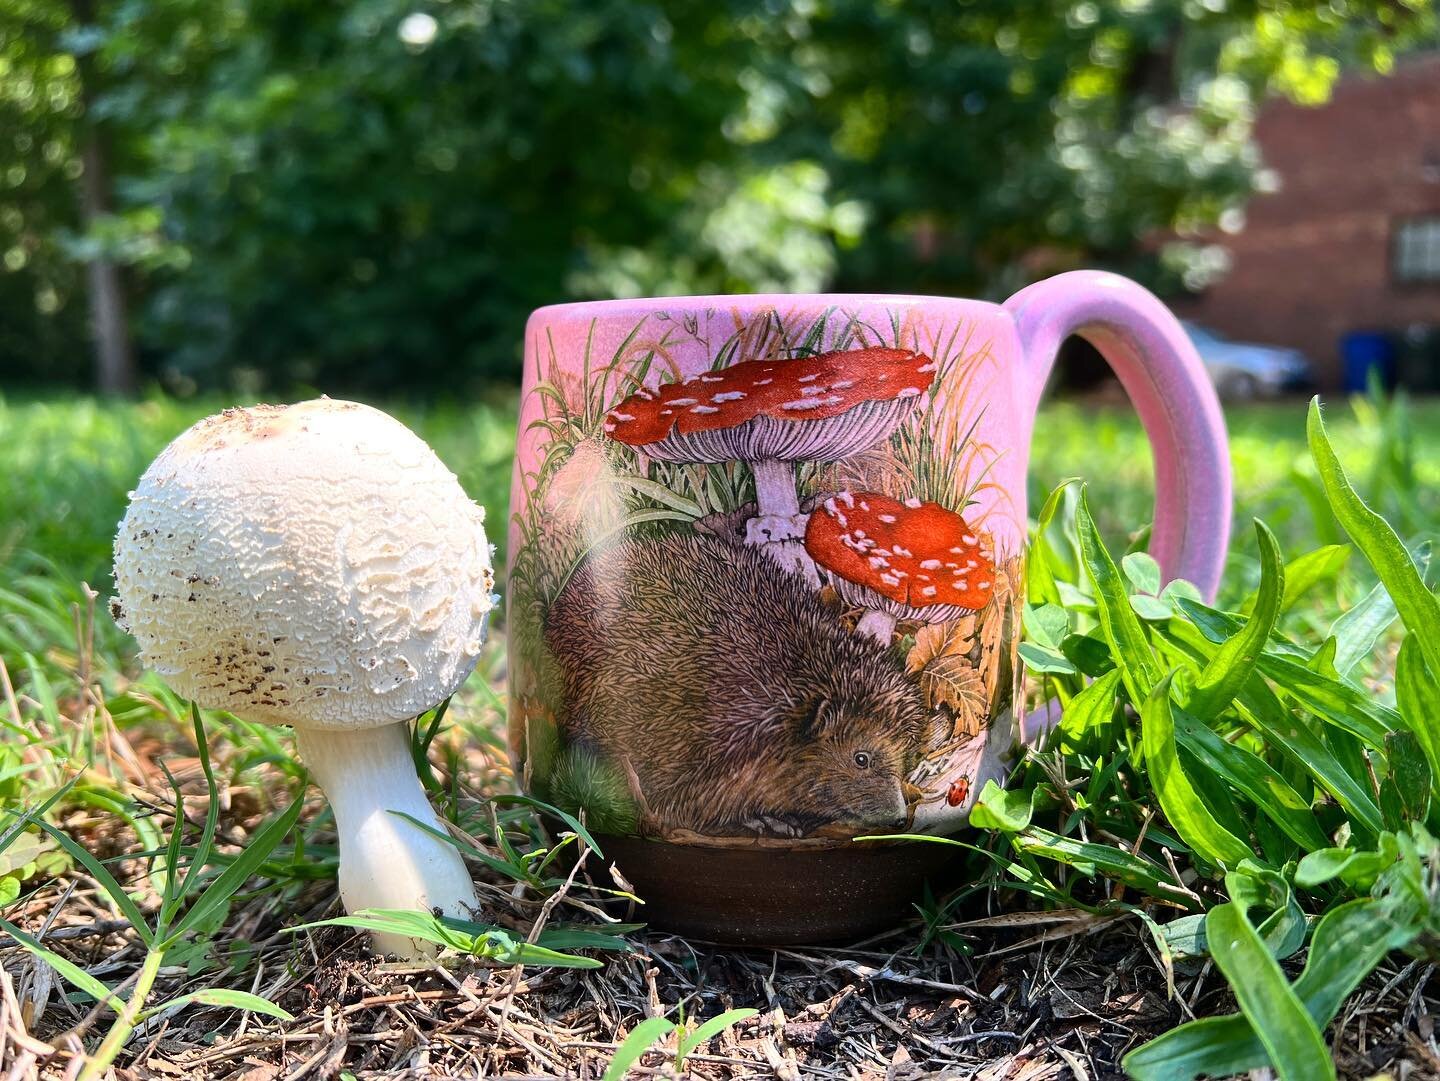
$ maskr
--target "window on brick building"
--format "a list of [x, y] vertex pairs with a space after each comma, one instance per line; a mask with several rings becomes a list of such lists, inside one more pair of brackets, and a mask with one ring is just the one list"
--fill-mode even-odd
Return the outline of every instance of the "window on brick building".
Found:
[[1392, 270], [1395, 281], [1403, 283], [1440, 283], [1440, 215], [1403, 220], [1396, 223], [1392, 251]]

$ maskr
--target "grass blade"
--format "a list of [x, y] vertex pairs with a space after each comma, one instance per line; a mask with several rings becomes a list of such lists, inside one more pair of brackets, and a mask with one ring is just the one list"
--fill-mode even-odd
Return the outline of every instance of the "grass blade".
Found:
[[674, 1023], [663, 1017], [653, 1017], [640, 1022], [629, 1034], [617, 1050], [603, 1077], [603, 1081], [622, 1081], [631, 1067], [675, 1028]]
[[1201, 857], [1215, 865], [1230, 868], [1255, 856], [1250, 846], [1221, 825], [1203, 802], [1183, 770], [1176, 751], [1175, 728], [1169, 694], [1173, 673], [1162, 679], [1146, 700], [1142, 710], [1142, 743], [1153, 788], [1166, 817], [1182, 839]]
[[1132, 702], [1143, 702], [1161, 678], [1162, 673], [1141, 623], [1131, 607], [1124, 580], [1100, 537], [1088, 505], [1086, 490], [1082, 488], [1076, 512], [1076, 525], [1087, 573], [1093, 584], [1102, 632], [1111, 646]]
[[297, 797], [283, 813], [266, 824], [250, 841], [239, 855], [220, 875], [215, 878], [175, 926], [169, 937], [169, 941], [176, 941], [194, 927], [203, 924], [217, 909], [228, 903], [234, 894], [259, 868], [290, 832], [298, 819], [303, 805], [303, 800]]
[[1241, 1009], [1265, 1049], [1272, 1066], [1283, 1081], [1319, 1081], [1336, 1077], [1331, 1056], [1317, 1025], [1283, 975], [1281, 969], [1238, 903], [1219, 904], [1206, 918], [1207, 940], [1214, 960], [1231, 985]]
[[1262, 575], [1252, 615], [1239, 632], [1227, 639], [1200, 674], [1189, 699], [1188, 708], [1199, 720], [1208, 721], [1226, 708], [1248, 680], [1275, 626], [1284, 593], [1285, 579], [1279, 548], [1272, 532], [1258, 518], [1254, 523], [1261, 556]]
[[294, 1015], [266, 999], [257, 995], [239, 990], [220, 988], [210, 988], [189, 993], [170, 1000], [154, 1010], [146, 1011], [141, 1017], [161, 1011], [169, 1012], [193, 1003], [215, 1006], [229, 1007], [263, 1015], [287, 1022], [294, 1021]]
[[109, 986], [65, 958], [43, 946], [37, 939], [8, 921], [0, 918], [0, 927], [27, 951], [48, 965], [74, 986], [97, 1001], [105, 1004], [118, 1013], [123, 1009], [124, 1003]]
[[1288, 836], [1307, 851], [1323, 849], [1331, 843], [1317, 824], [1311, 806], [1276, 770], [1256, 754], [1223, 739], [1182, 710], [1173, 711], [1177, 743], [1191, 753], [1221, 779], [1246, 796]]
[[116, 906], [120, 913], [133, 927], [137, 935], [148, 948], [153, 944], [153, 934], [138, 906], [105, 866], [88, 851], [58, 828], [45, 821], [31, 818], [31, 820], [59, 843], [62, 848], [95, 879]]
[[1432, 786], [1440, 794], [1440, 685], [1426, 663], [1416, 636], [1412, 634], [1402, 642], [1396, 666], [1396, 699], [1405, 725], [1415, 736], [1430, 768]]
[[1420, 641], [1421, 650], [1431, 671], [1440, 671], [1440, 601], [1426, 586], [1410, 553], [1386, 520], [1363, 502], [1350, 483], [1326, 435], [1317, 397], [1312, 400], [1307, 421], [1307, 439], [1333, 512], [1386, 587], [1408, 631]]

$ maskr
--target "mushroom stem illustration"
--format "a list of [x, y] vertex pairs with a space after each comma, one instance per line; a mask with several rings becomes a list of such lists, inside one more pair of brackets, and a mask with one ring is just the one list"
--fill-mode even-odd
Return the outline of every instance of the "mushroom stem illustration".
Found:
[[[138, 640], [143, 662], [194, 702], [260, 723], [294, 725], [302, 754], [334, 808], [340, 840], [340, 891], [347, 907], [415, 908], [464, 917], [477, 904], [468, 872], [420, 788], [408, 748], [408, 722], [448, 698], [474, 667], [484, 640], [493, 581], [482, 513], [428, 446], [397, 421], [365, 405], [324, 399], [291, 406], [236, 409], [202, 420], [171, 443], [144, 472], [120, 525], [115, 544], [115, 620]], [[414, 958], [431, 949], [408, 938], [377, 936], [379, 948]]]
[[[777, 458], [753, 460], [751, 466], [755, 481], [757, 501], [757, 517], [752, 521], [773, 520], [777, 523], [788, 523], [791, 530], [789, 537], [803, 536], [803, 522], [799, 505], [794, 467], [791, 463]], [[755, 541], [787, 539], [783, 536], [774, 534]]]
[[858, 622], [856, 627], [857, 633], [871, 637], [877, 641], [888, 645], [892, 639], [897, 616], [891, 612], [878, 608], [868, 609]]
[[744, 461], [750, 465], [755, 481], [757, 514], [745, 526], [746, 544], [760, 546], [776, 563], [819, 587], [819, 576], [802, 543], [807, 517], [800, 509], [794, 468], [797, 461], [833, 462], [867, 450], [886, 440], [911, 413], [935, 379], [936, 364], [924, 354], [897, 348], [873, 347], [786, 359], [750, 360], [651, 390], [641, 388], [610, 411], [603, 426], [608, 436], [658, 460], [685, 463]]
[[994, 565], [980, 546], [980, 541], [961, 516], [932, 502], [900, 501], [878, 492], [844, 492], [827, 499], [808, 520], [804, 547], [818, 567], [829, 572], [842, 599], [865, 610], [856, 630], [887, 646], [892, 642], [896, 620], [903, 618], [927, 624], [948, 622], [987, 605], [994, 585]]
[[[295, 729], [300, 756], [324, 792], [334, 814], [340, 855], [339, 888], [345, 910], [414, 908], [422, 897], [425, 907], [464, 917], [476, 904], [471, 877], [455, 847], [425, 830], [444, 836], [446, 827], [435, 813], [420, 784], [409, 751], [409, 724], [401, 722], [361, 731], [337, 731], [299, 726]], [[417, 952], [411, 938], [376, 933], [376, 945], [382, 952], [411, 957]]]

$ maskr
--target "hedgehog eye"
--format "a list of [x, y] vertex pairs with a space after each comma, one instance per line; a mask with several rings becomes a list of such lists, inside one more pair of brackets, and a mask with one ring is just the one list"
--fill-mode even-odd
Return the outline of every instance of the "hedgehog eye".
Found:
[[857, 751], [854, 755], [854, 761], [857, 767], [861, 769], [867, 769], [870, 765], [871, 761], [871, 757], [869, 753], [865, 751]]

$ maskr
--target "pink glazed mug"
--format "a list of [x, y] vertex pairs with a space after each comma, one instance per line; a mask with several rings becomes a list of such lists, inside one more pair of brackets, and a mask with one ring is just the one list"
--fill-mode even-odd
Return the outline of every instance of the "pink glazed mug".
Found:
[[643, 917], [676, 930], [730, 942], [805, 942], [852, 936], [892, 922], [950, 857], [944, 845], [853, 841], [859, 835], [957, 832], [986, 780], [1002, 778], [1017, 743], [1027, 461], [1039, 400], [1062, 340], [1078, 333], [1105, 355], [1137, 408], [1154, 448], [1157, 502], [1151, 548], [1167, 578], [1184, 577], [1212, 595], [1229, 539], [1230, 477], [1226, 436], [1215, 392], [1176, 318], [1152, 295], [1124, 277], [1074, 271], [1031, 286], [1005, 302], [888, 295], [774, 295], [648, 299], [555, 305], [535, 311], [526, 330], [524, 380], [512, 504], [508, 598], [512, 757], [526, 791], [585, 820], [614, 866], [648, 904]]

